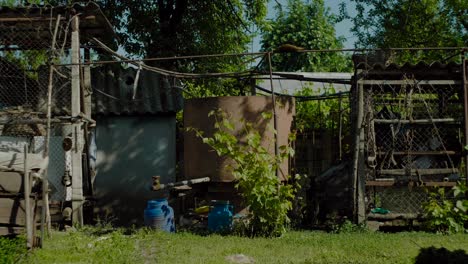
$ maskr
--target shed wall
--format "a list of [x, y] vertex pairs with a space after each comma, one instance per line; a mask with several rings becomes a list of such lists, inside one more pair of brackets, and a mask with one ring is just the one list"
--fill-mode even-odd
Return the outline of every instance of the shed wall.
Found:
[[95, 185], [97, 204], [96, 208], [102, 220], [112, 221], [120, 225], [141, 224], [143, 220], [143, 213], [147, 200], [157, 198], [157, 193], [150, 191], [151, 181], [151, 176], [159, 175], [163, 183], [175, 181], [175, 169], [176, 165], [175, 154], [175, 116], [148, 116], [144, 117], [130, 116], [113, 116], [97, 117], [96, 139], [97, 149], [97, 174]]

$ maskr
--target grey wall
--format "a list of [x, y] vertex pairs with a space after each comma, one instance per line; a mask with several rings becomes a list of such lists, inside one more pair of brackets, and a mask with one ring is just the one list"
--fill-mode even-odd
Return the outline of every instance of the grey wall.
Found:
[[96, 139], [97, 149], [97, 176], [95, 182], [95, 192], [97, 200], [96, 210], [101, 220], [110, 221], [118, 225], [142, 224], [143, 220], [143, 213], [147, 200], [156, 198], [162, 195], [150, 190], [152, 176], [159, 175], [163, 183], [175, 181], [176, 158], [175, 153], [175, 116], [165, 116], [161, 117], [149, 116], [145, 117], [127, 116], [108, 116], [106, 117], [97, 117]]

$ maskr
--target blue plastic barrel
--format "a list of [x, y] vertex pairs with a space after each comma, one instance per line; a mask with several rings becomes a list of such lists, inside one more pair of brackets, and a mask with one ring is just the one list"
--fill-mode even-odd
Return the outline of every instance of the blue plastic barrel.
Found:
[[147, 206], [144, 212], [144, 220], [145, 226], [161, 230], [168, 232], [175, 232], [174, 216], [174, 212], [172, 208], [168, 204], [167, 199], [157, 199], [155, 200], [151, 200], [147, 202]]
[[212, 201], [213, 208], [208, 215], [208, 229], [213, 232], [227, 232], [232, 230], [233, 209], [233, 205], [230, 205], [229, 201]]

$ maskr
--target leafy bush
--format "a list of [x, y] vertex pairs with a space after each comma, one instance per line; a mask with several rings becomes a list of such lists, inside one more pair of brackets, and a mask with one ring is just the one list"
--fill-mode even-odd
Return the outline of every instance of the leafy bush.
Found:
[[429, 201], [423, 206], [427, 219], [426, 226], [429, 230], [442, 233], [459, 233], [466, 232], [468, 227], [468, 201], [466, 197], [468, 190], [467, 186], [463, 183], [459, 183], [455, 186], [447, 193], [445, 188], [439, 188], [435, 191], [429, 192]]
[[[301, 130], [324, 128], [325, 129], [333, 129], [336, 125], [338, 119], [340, 99], [338, 98], [332, 98], [334, 99], [320, 100], [316, 100], [297, 102], [296, 107], [296, 127]], [[297, 96], [317, 96], [337, 93], [335, 89], [331, 86], [325, 89], [315, 88], [311, 85], [305, 87], [294, 94]], [[347, 96], [343, 96], [341, 100], [341, 109], [344, 110], [349, 109], [349, 101]], [[342, 114], [343, 121], [343, 128], [347, 128], [349, 121], [349, 115], [345, 114]]]
[[[282, 161], [290, 155], [294, 154], [293, 149], [289, 146], [279, 146], [280, 152], [277, 156], [271, 153], [262, 144], [262, 138], [259, 132], [255, 129], [251, 123], [246, 122], [242, 122], [242, 132], [245, 136], [245, 142], [240, 142], [238, 138], [234, 135], [235, 129], [234, 123], [229, 119], [227, 114], [221, 110], [210, 112], [209, 116], [215, 117], [215, 133], [210, 137], [204, 137], [202, 132], [197, 130], [193, 129], [202, 140], [216, 151], [219, 156], [227, 157], [233, 160], [235, 164], [232, 169], [233, 174], [237, 181], [236, 188], [240, 191], [251, 214], [251, 218], [248, 224], [246, 232], [250, 236], [279, 236], [284, 232], [287, 225], [290, 221], [288, 217], [288, 212], [292, 207], [291, 201], [294, 197], [294, 190], [293, 186], [283, 184], [276, 175], [276, 171], [279, 167]], [[264, 114], [262, 118], [271, 118], [271, 115]]]
[[3, 237], [0, 236], [0, 264], [6, 263], [17, 263], [20, 258], [27, 252], [25, 239], [22, 237], [13, 238]]
[[331, 233], [338, 233], [336, 234], [343, 233], [364, 233], [369, 232], [369, 230], [366, 225], [367, 224], [355, 224], [353, 223], [349, 220], [345, 220], [345, 221], [339, 224], [335, 224], [331, 226], [332, 230], [331, 229]]

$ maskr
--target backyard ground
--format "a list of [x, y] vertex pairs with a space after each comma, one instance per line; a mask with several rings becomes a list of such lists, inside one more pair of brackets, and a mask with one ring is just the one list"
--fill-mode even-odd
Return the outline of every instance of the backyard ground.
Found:
[[[286, 233], [283, 237], [270, 239], [262, 238], [251, 239], [233, 236], [203, 236], [187, 233], [168, 234], [144, 230], [131, 231], [106, 229], [85, 228], [79, 231], [63, 232], [53, 232], [51, 238], [45, 241], [44, 247], [27, 254], [0, 249], [0, 253], [4, 253], [3, 263], [13, 262], [28, 263], [230, 263], [228, 257], [239, 254], [238, 259], [252, 261], [256, 263], [380, 263], [413, 263], [421, 250], [432, 246], [438, 248], [444, 247], [450, 251], [461, 250], [468, 251], [468, 235], [439, 235], [419, 232], [385, 233], [344, 233], [336, 234], [314, 231], [293, 231]], [[6, 259], [7, 254], [17, 254], [12, 258]]]

